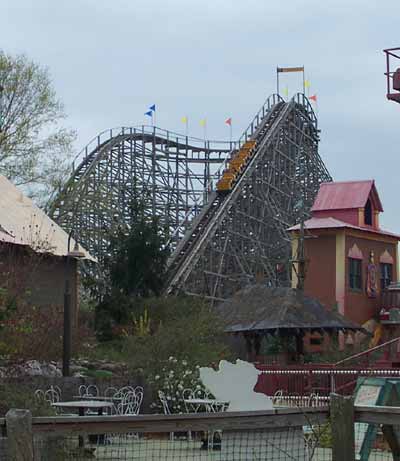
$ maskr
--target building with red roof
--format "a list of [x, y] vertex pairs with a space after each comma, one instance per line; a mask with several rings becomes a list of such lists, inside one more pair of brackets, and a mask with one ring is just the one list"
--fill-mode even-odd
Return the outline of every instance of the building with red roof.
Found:
[[[329, 309], [336, 309], [348, 319], [362, 325], [374, 318], [379, 318], [381, 293], [390, 283], [397, 280], [397, 246], [400, 236], [380, 228], [379, 216], [383, 209], [374, 180], [364, 181], [333, 182], [321, 184], [320, 189], [311, 210], [311, 218], [304, 223], [304, 246], [306, 262], [306, 275], [304, 287], [305, 294], [316, 297]], [[299, 239], [300, 224], [289, 229], [292, 235], [292, 253], [296, 256]], [[296, 270], [293, 274], [293, 285], [297, 284]], [[319, 341], [315, 340], [315, 346]]]

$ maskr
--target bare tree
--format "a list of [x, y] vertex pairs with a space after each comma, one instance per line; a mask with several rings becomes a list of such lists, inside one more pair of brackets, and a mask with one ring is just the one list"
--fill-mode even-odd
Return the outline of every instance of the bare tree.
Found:
[[65, 117], [64, 109], [55, 92], [47, 69], [31, 61], [25, 55], [11, 56], [0, 50], [0, 173], [7, 177], [17, 185], [24, 186], [25, 191], [42, 204], [59, 188], [66, 176], [72, 153], [72, 144], [75, 138], [75, 131], [61, 127], [60, 123]]

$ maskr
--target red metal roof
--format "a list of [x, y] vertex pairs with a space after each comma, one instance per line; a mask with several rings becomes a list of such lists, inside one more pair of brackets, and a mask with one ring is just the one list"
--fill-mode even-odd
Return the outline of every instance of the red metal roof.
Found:
[[383, 208], [373, 180], [366, 180], [362, 181], [332, 182], [322, 183], [312, 208], [311, 211], [336, 210], [340, 210], [360, 208], [364, 207], [370, 195], [374, 206], [375, 210], [379, 211], [383, 211]]
[[[315, 217], [308, 220], [304, 222], [304, 227], [306, 230], [321, 229], [331, 229], [346, 228], [355, 229], [360, 231], [392, 237], [400, 240], [400, 235], [395, 234], [381, 229], [372, 228], [366, 228], [353, 225], [331, 217], [325, 218], [315, 218]], [[300, 226], [298, 223], [297, 225], [290, 227], [288, 231], [300, 231]]]

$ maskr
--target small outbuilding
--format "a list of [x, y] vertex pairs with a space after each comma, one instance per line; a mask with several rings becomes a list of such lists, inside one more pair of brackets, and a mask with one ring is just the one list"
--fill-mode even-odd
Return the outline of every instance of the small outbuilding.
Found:
[[0, 288], [16, 294], [28, 303], [39, 307], [62, 306], [66, 282], [68, 279], [73, 303], [76, 309], [78, 305], [78, 262], [73, 256], [73, 251], [84, 259], [95, 261], [86, 250], [79, 245], [75, 245], [75, 241], [15, 186], [4, 177], [0, 175]]
[[304, 352], [312, 352], [314, 348], [310, 347], [310, 338], [321, 338], [320, 346], [323, 346], [324, 337], [341, 332], [348, 332], [365, 331], [361, 326], [345, 318], [337, 312], [327, 310], [317, 299], [307, 296], [301, 291], [293, 288], [275, 287], [269, 287], [259, 284], [250, 286], [238, 292], [232, 297], [217, 307], [219, 313], [224, 323], [226, 332], [244, 338], [246, 344], [247, 360], [253, 360], [260, 355], [260, 351], [262, 338], [268, 335], [279, 337], [283, 343], [291, 338], [295, 339], [296, 352], [295, 359], [299, 360]]

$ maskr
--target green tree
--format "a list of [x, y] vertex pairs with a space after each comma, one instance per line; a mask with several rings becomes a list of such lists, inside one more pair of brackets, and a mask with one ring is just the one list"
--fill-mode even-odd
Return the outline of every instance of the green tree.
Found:
[[128, 231], [126, 231], [120, 228], [111, 240], [111, 256], [108, 264], [110, 275], [111, 287], [130, 297], [140, 297], [159, 296], [164, 283], [167, 259], [169, 255], [169, 251], [165, 244], [165, 239], [164, 234], [158, 223], [158, 220], [154, 218], [148, 219], [140, 212]]
[[109, 257], [105, 263], [106, 285], [105, 294], [96, 308], [96, 329], [99, 339], [108, 340], [113, 338], [119, 326], [124, 325], [132, 321], [132, 317], [143, 299], [161, 294], [166, 274], [166, 265], [169, 254], [169, 250], [166, 244], [166, 231], [160, 226], [157, 217], [146, 217], [146, 203], [135, 204], [130, 207], [131, 217], [131, 225], [118, 228], [110, 240]]
[[39, 202], [43, 204], [61, 185], [64, 181], [70, 164], [70, 156], [72, 152], [72, 144], [75, 138], [75, 132], [62, 127], [60, 123], [65, 117], [64, 107], [57, 97], [47, 69], [31, 61], [25, 55], [11, 56], [0, 50], [0, 173], [7, 177], [17, 185], [24, 186], [25, 190]]

